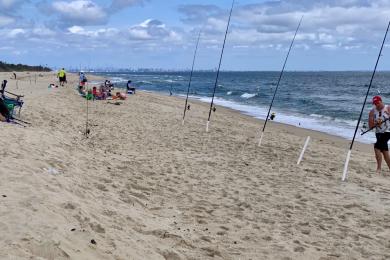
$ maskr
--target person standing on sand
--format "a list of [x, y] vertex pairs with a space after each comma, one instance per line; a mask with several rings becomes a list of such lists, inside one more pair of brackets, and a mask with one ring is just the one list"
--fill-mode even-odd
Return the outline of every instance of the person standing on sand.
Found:
[[66, 82], [66, 72], [64, 68], [62, 68], [58, 73], [57, 75], [59, 79], [60, 85], [60, 86], [64, 86]]
[[374, 96], [373, 101], [374, 108], [370, 111], [369, 116], [369, 128], [376, 128], [376, 137], [377, 141], [374, 146], [375, 155], [377, 163], [377, 173], [380, 173], [382, 164], [382, 155], [390, 170], [390, 159], [388, 146], [388, 142], [390, 139], [390, 106], [384, 104], [380, 96]]
[[132, 81], [130, 80], [128, 80], [126, 88], [127, 88], [127, 93], [130, 94], [136, 94], [136, 90], [134, 86], [132, 85]]

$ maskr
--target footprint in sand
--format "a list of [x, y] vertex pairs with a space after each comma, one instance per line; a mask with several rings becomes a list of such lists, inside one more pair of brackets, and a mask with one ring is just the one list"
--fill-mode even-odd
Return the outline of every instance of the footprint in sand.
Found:
[[100, 224], [96, 223], [91, 223], [89, 224], [92, 230], [96, 232], [101, 234], [106, 232], [105, 231], [105, 230]]

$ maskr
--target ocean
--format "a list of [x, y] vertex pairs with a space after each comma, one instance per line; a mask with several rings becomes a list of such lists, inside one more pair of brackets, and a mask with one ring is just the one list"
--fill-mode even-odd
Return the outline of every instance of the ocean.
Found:
[[[274, 121], [343, 137], [350, 140], [353, 134], [365, 96], [372, 72], [285, 72], [280, 85], [274, 104], [272, 112], [277, 113]], [[217, 89], [215, 103], [220, 106], [229, 107], [256, 118], [265, 119], [280, 72], [221, 72]], [[151, 91], [167, 95], [172, 91], [173, 95], [180, 96], [186, 96], [190, 72], [116, 72], [94, 74], [109, 78], [119, 87], [125, 87], [127, 80], [132, 80], [135, 86], [140, 90]], [[210, 102], [217, 72], [194, 72], [190, 94], [190, 98], [206, 102]], [[372, 107], [371, 102], [372, 96], [379, 94], [384, 98], [385, 103], [390, 101], [390, 72], [377, 72], [363, 117], [363, 122], [367, 121], [369, 111]], [[361, 136], [360, 131], [356, 140], [366, 143], [371, 143], [375, 141], [374, 132]]]

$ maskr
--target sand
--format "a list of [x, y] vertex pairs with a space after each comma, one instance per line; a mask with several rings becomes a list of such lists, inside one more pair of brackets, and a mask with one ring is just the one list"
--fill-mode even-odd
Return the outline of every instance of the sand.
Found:
[[[24, 94], [26, 102], [20, 117], [32, 123], [28, 128], [0, 122], [0, 132], [2, 144], [0, 166], [0, 259], [264, 259], [390, 259], [390, 175], [388, 170], [384, 171], [388, 176], [375, 175], [375, 163], [371, 145], [358, 144], [353, 151], [348, 182], [341, 183], [342, 170], [349, 142], [341, 138], [270, 122], [261, 148], [256, 146], [260, 121], [219, 106], [213, 114], [209, 134], [205, 133], [208, 105], [192, 101], [185, 126], [180, 125], [184, 101], [180, 98], [140, 92], [117, 105], [107, 101], [89, 102], [90, 136], [85, 138], [86, 101], [75, 92], [75, 76], [68, 76], [73, 82], [64, 88], [48, 89], [48, 84], [55, 81], [54, 73], [43, 73], [35, 85], [35, 73], [22, 73], [18, 81], [10, 80], [10, 91]], [[313, 137], [301, 166], [295, 165], [307, 135]], [[0, 73], [0, 79], [10, 79], [10, 73]]]

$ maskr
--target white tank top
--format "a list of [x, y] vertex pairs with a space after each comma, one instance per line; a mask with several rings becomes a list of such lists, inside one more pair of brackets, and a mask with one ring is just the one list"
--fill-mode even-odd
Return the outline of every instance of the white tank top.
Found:
[[[374, 109], [374, 122], [376, 123], [382, 121], [389, 120], [390, 116], [389, 112], [388, 111], [388, 107], [386, 104], [383, 109], [379, 111], [375, 108]], [[376, 127], [376, 133], [379, 133], [390, 132], [390, 121], [387, 121]]]

